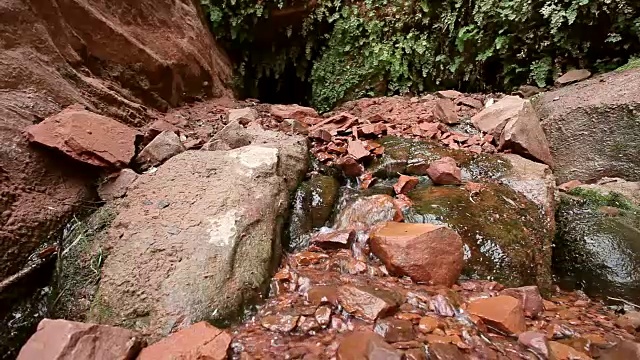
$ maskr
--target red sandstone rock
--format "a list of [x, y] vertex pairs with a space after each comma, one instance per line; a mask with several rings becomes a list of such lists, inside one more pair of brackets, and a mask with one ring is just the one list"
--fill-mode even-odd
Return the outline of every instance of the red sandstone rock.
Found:
[[578, 187], [583, 184], [580, 180], [573, 180], [566, 182], [558, 186], [558, 189], [563, 192], [569, 192], [577, 187]]
[[135, 359], [142, 346], [141, 339], [136, 332], [125, 329], [109, 326], [83, 323], [61, 320], [44, 319], [39, 324], [36, 332], [21, 349], [17, 359], [22, 360], [58, 359], [62, 360], [113, 359], [131, 360]]
[[261, 325], [266, 328], [272, 331], [279, 332], [284, 332], [284, 333], [292, 331], [296, 326], [300, 317], [299, 316], [278, 314], [276, 315], [271, 315], [263, 317], [261, 321]]
[[455, 110], [455, 105], [451, 100], [447, 99], [439, 99], [436, 103], [434, 110], [434, 115], [437, 120], [445, 124], [451, 125], [459, 123], [459, 120]]
[[357, 160], [350, 156], [344, 156], [336, 161], [336, 165], [342, 170], [347, 177], [356, 177], [362, 175], [364, 172], [364, 167], [356, 161]]
[[400, 301], [396, 293], [386, 290], [377, 290], [370, 287], [366, 287], [350, 285], [343, 285], [338, 288], [338, 300], [341, 306], [349, 313], [355, 316], [363, 319], [372, 321], [381, 316], [387, 315], [398, 307]]
[[400, 176], [397, 182], [393, 187], [396, 194], [405, 194], [412, 190], [419, 183], [419, 179], [416, 177], [404, 175], [400, 175]]
[[373, 331], [384, 337], [387, 342], [401, 342], [410, 341], [415, 339], [415, 333], [413, 329], [413, 325], [411, 321], [392, 318], [385, 318], [377, 321]]
[[307, 117], [319, 117], [318, 113], [314, 109], [297, 105], [272, 105], [270, 109], [270, 113], [274, 116], [281, 119], [294, 119], [299, 121], [303, 121]]
[[438, 285], [451, 286], [456, 282], [463, 268], [463, 245], [460, 236], [453, 230], [447, 227], [428, 224], [417, 224], [388, 222], [371, 235], [370, 244], [372, 252], [381, 259], [390, 273], [401, 276], [406, 275], [410, 277], [415, 281]]
[[348, 146], [347, 150], [350, 155], [356, 160], [360, 160], [369, 156], [370, 156], [370, 152], [366, 149], [362, 141], [356, 140], [351, 140], [348, 142]]
[[231, 336], [227, 333], [205, 322], [199, 322], [177, 332], [142, 350], [137, 360], [171, 360], [175, 359], [194, 360], [202, 359], [219, 360], [227, 359], [227, 351], [231, 341]]
[[534, 318], [541, 314], [544, 309], [543, 300], [541, 295], [537, 286], [525, 286], [523, 287], [506, 289], [500, 292], [500, 295], [504, 295], [511, 296], [515, 298], [520, 300], [523, 305], [525, 316], [529, 317]]
[[591, 72], [585, 69], [575, 69], [567, 72], [561, 76], [556, 80], [557, 85], [566, 85], [584, 80], [591, 76]]
[[425, 316], [420, 319], [418, 326], [418, 330], [423, 333], [427, 334], [432, 332], [436, 329], [438, 328], [438, 321], [435, 317]]
[[456, 164], [455, 159], [448, 157], [444, 157], [431, 163], [427, 171], [428, 176], [430, 177], [435, 184], [442, 185], [461, 184], [461, 170]]
[[547, 359], [549, 355], [549, 350], [547, 346], [546, 341], [545, 334], [537, 332], [531, 331], [526, 332], [522, 333], [518, 336], [519, 343], [523, 345], [540, 356], [544, 359]]
[[482, 109], [483, 105], [481, 101], [473, 98], [471, 97], [463, 97], [456, 100], [456, 104], [460, 105], [464, 105], [473, 108], [478, 109]]
[[352, 230], [334, 230], [327, 232], [321, 232], [314, 234], [310, 240], [310, 243], [324, 249], [349, 248], [349, 247], [355, 238], [356, 233]]
[[429, 345], [429, 359], [438, 360], [463, 360], [468, 358], [459, 350], [457, 346], [449, 343], [442, 343], [434, 342]]
[[145, 132], [143, 142], [143, 147], [150, 143], [153, 139], [161, 133], [165, 131], [171, 131], [177, 133], [175, 134], [180, 134], [180, 129], [174, 125], [162, 119], [158, 119], [151, 124], [147, 127]]
[[247, 125], [247, 124], [257, 120], [259, 115], [256, 109], [250, 108], [242, 108], [240, 109], [233, 109], [229, 110], [228, 123], [232, 123], [237, 122], [243, 125]]
[[512, 334], [518, 334], [526, 331], [526, 325], [523, 308], [519, 300], [509, 296], [502, 295], [495, 297], [475, 300], [470, 303], [467, 309], [468, 313], [478, 316], [488, 325], [494, 327], [498, 330]]
[[441, 91], [437, 91], [436, 94], [438, 97], [446, 99], [451, 99], [453, 100], [462, 96], [463, 96], [463, 94], [455, 90], [443, 90]]
[[81, 105], [75, 105], [67, 108], [57, 114], [46, 119], [41, 123], [27, 127], [26, 131], [29, 141], [62, 151], [69, 156], [79, 161], [105, 168], [122, 168], [127, 166], [135, 153], [135, 140], [137, 131], [110, 118], [96, 114], [86, 110]]
[[307, 299], [311, 304], [318, 305], [325, 303], [336, 305], [338, 304], [338, 292], [337, 287], [333, 286], [318, 285], [313, 287], [308, 290], [307, 295]]
[[170, 158], [187, 150], [186, 149], [179, 138], [174, 132], [166, 131], [159, 135], [144, 148], [136, 158], [135, 161], [143, 171], [153, 166], [157, 166], [163, 163]]
[[348, 335], [343, 339], [338, 347], [336, 356], [338, 360], [366, 360], [368, 359], [401, 360], [401, 354], [387, 343], [384, 340], [380, 335], [370, 331], [359, 331]]
[[323, 129], [317, 129], [309, 133], [309, 138], [314, 139], [320, 140], [326, 142], [330, 142], [332, 138], [331, 134], [327, 131]]
[[115, 176], [109, 179], [98, 187], [98, 193], [100, 197], [103, 201], [111, 201], [117, 198], [123, 197], [126, 193], [128, 189], [135, 181], [139, 175], [130, 169], [123, 169]]
[[550, 359], [557, 360], [589, 360], [592, 358], [587, 355], [567, 345], [554, 341], [549, 341], [548, 344], [549, 354]]

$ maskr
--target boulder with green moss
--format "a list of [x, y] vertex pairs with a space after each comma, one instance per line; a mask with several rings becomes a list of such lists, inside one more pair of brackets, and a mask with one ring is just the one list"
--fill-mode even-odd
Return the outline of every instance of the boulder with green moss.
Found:
[[593, 187], [587, 188], [576, 188], [566, 195], [561, 195], [557, 215], [557, 232], [554, 244], [554, 269], [562, 285], [573, 288], [581, 288], [591, 295], [609, 296], [633, 299], [640, 297], [640, 208], [628, 198], [619, 193], [600, 189]]
[[444, 223], [456, 230], [463, 239], [465, 255], [465, 269], [462, 274], [470, 278], [491, 279], [513, 287], [535, 284], [544, 290], [548, 290], [551, 283], [551, 242], [552, 236], [544, 215], [536, 204], [523, 195], [502, 184], [488, 182], [471, 187], [441, 186], [421, 186], [408, 194], [414, 205], [405, 217], [405, 221], [414, 222]]

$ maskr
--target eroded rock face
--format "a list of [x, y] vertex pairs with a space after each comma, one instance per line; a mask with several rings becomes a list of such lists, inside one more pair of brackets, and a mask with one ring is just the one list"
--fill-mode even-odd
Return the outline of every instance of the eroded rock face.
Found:
[[632, 181], [640, 181], [640, 159], [637, 155], [637, 150], [640, 146], [640, 114], [638, 109], [640, 102], [640, 95], [637, 90], [640, 86], [640, 70], [636, 69], [623, 72], [610, 73], [605, 76], [587, 80], [552, 91], [544, 93], [535, 104], [552, 151], [555, 163], [554, 171], [560, 184], [575, 179], [584, 181], [595, 180], [605, 177], [620, 177]]
[[92, 1], [76, 0], [61, 2], [47, 0], [37, 1], [16, 0], [5, 2], [0, 7], [0, 40], [5, 46], [0, 51], [0, 129], [0, 275], [0, 280], [18, 271], [31, 253], [62, 226], [87, 201], [96, 201], [90, 189], [98, 178], [91, 170], [69, 163], [56, 154], [29, 146], [23, 133], [26, 128], [56, 114], [69, 105], [82, 104], [92, 112], [112, 118], [132, 127], [142, 126], [151, 119], [148, 108], [165, 109], [197, 97], [231, 95], [225, 84], [231, 77], [231, 66], [226, 56], [217, 46], [206, 25], [197, 2], [151, 1]]
[[143, 346], [141, 337], [135, 332], [125, 329], [108, 326], [82, 323], [62, 320], [43, 319], [39, 324], [36, 332], [21, 349], [17, 359], [21, 360], [46, 359], [82, 360], [87, 359], [113, 359], [134, 360]]
[[290, 196], [306, 170], [307, 158], [306, 140], [299, 137], [288, 137], [265, 132], [262, 140], [271, 144], [256, 144], [229, 151], [188, 151], [169, 159], [156, 173], [141, 175], [123, 201], [109, 234], [113, 248], [104, 266], [99, 290], [91, 310], [90, 318], [101, 323], [122, 325], [143, 331], [154, 339], [166, 334], [171, 330], [204, 320], [221, 321], [235, 315], [244, 303], [257, 299], [264, 291], [281, 252], [282, 228], [289, 206]]

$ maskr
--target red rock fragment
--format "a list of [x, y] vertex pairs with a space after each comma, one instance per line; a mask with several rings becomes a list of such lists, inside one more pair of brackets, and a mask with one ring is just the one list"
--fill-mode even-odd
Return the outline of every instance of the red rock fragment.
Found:
[[506, 289], [500, 292], [501, 295], [511, 296], [515, 298], [520, 300], [523, 305], [525, 316], [533, 318], [537, 317], [538, 315], [542, 313], [544, 306], [542, 297], [537, 286], [525, 286], [523, 287]]
[[418, 186], [419, 180], [417, 177], [404, 175], [400, 175], [400, 176], [397, 182], [393, 187], [396, 194], [405, 194], [414, 189], [417, 184]]
[[558, 189], [563, 192], [569, 192], [579, 186], [583, 185], [583, 183], [579, 180], [573, 180], [566, 182], [558, 186]]
[[456, 112], [454, 103], [448, 99], [438, 99], [435, 106], [434, 111], [434, 115], [436, 119], [442, 123], [450, 125], [460, 123]]
[[344, 154], [347, 152], [347, 148], [344, 146], [339, 146], [337, 145], [333, 142], [332, 142], [327, 146], [327, 150], [334, 153], [340, 154]]
[[319, 116], [317, 112], [313, 109], [308, 107], [304, 107], [299, 105], [291, 104], [293, 105], [272, 105], [270, 109], [270, 113], [275, 117], [281, 119], [293, 119], [301, 121], [307, 117], [311, 117], [315, 118]]
[[135, 153], [135, 139], [139, 132], [110, 118], [96, 114], [86, 110], [81, 105], [75, 105], [67, 108], [61, 112], [46, 119], [38, 124], [27, 127], [26, 132], [29, 141], [59, 150], [74, 159], [85, 163], [104, 168], [123, 168], [127, 166]]
[[589, 360], [592, 358], [587, 355], [567, 345], [554, 341], [549, 341], [548, 346], [550, 358], [554, 360]]
[[370, 173], [365, 173], [360, 177], [361, 183], [361, 188], [363, 189], [367, 189], [376, 182], [377, 179], [373, 177], [374, 176]]
[[306, 266], [320, 263], [328, 259], [329, 257], [327, 254], [315, 252], [305, 251], [304, 252], [296, 253], [294, 257], [298, 265]]
[[330, 321], [331, 317], [331, 310], [332, 309], [327, 306], [321, 306], [316, 309], [316, 310], [314, 314], [316, 321], [323, 327], [328, 325]]
[[385, 342], [381, 336], [371, 331], [359, 331], [350, 334], [343, 339], [338, 347], [336, 355], [338, 360], [361, 360], [370, 359], [399, 360], [402, 358], [400, 353], [395, 349]]
[[366, 149], [362, 141], [358, 140], [352, 140], [354, 141], [349, 141], [347, 149], [348, 153], [356, 160], [360, 160], [369, 156], [370, 156], [370, 152]]
[[437, 91], [436, 94], [438, 97], [447, 99], [451, 99], [453, 100], [462, 96], [464, 95], [462, 93], [455, 90], [443, 90], [441, 91]]
[[456, 104], [460, 105], [464, 105], [473, 108], [478, 109], [482, 109], [483, 105], [481, 101], [473, 98], [471, 97], [461, 97], [463, 98], [459, 98], [456, 100]]
[[542, 333], [530, 331], [521, 333], [518, 337], [518, 342], [532, 351], [543, 358], [543, 359], [547, 359], [549, 356], [549, 350], [547, 346], [545, 335]]
[[438, 285], [450, 286], [456, 282], [462, 270], [463, 262], [462, 240], [456, 232], [447, 227], [428, 224], [416, 224], [389, 222], [371, 234], [370, 244], [372, 252], [381, 259], [390, 273], [401, 276], [406, 275], [410, 277], [415, 281]]
[[468, 313], [480, 317], [487, 325], [495, 328], [499, 331], [505, 332], [509, 334], [519, 334], [526, 331], [526, 324], [524, 316], [524, 311], [519, 300], [509, 296], [502, 295], [495, 297], [475, 300], [470, 303], [467, 309]]
[[148, 126], [146, 129], [143, 140], [142, 145], [146, 146], [149, 143], [157, 136], [161, 133], [165, 131], [171, 131], [179, 135], [181, 132], [179, 128], [172, 124], [164, 120], [158, 119]]
[[100, 197], [103, 201], [111, 201], [115, 199], [123, 197], [126, 193], [128, 189], [137, 179], [139, 175], [130, 169], [122, 169], [117, 175], [110, 178], [104, 183], [98, 187], [98, 193]]
[[308, 138], [319, 140], [326, 142], [330, 142], [332, 138], [331, 134], [327, 131], [323, 129], [316, 129], [316, 130], [309, 132]]
[[431, 163], [427, 171], [428, 176], [430, 177], [435, 184], [444, 185], [461, 184], [461, 172], [460, 168], [458, 168], [454, 159], [449, 157], [444, 157]]
[[439, 323], [437, 319], [436, 319], [432, 317], [426, 316], [421, 318], [418, 326], [418, 330], [423, 333], [428, 334], [432, 332], [437, 328]]
[[161, 360], [184, 359], [203, 359], [222, 360], [227, 358], [227, 351], [231, 341], [231, 336], [227, 333], [205, 322], [199, 322], [177, 332], [142, 350], [137, 360]]
[[261, 325], [267, 329], [277, 332], [281, 332], [285, 333], [290, 332], [297, 326], [300, 316], [288, 315], [269, 315], [271, 316], [266, 316], [261, 319]]
[[373, 331], [382, 336], [387, 342], [405, 342], [415, 339], [415, 334], [413, 329], [413, 325], [410, 321], [391, 318], [385, 318], [377, 321]]
[[357, 162], [357, 160], [350, 156], [346, 156], [341, 158], [336, 161], [336, 165], [342, 170], [347, 177], [356, 177], [362, 175], [364, 172], [364, 168], [361, 164]]
[[314, 286], [307, 291], [307, 300], [314, 305], [318, 305], [326, 303], [334, 305], [338, 305], [338, 294], [337, 287], [333, 286], [323, 285]]
[[400, 302], [396, 293], [388, 290], [378, 290], [371, 287], [367, 287], [351, 285], [343, 285], [338, 288], [338, 300], [341, 306], [349, 313], [357, 317], [367, 320], [373, 321], [381, 316], [388, 315], [398, 307]]
[[458, 348], [457, 346], [450, 343], [431, 342], [428, 349], [429, 353], [429, 359], [438, 360], [462, 360], [467, 358]]
[[74, 360], [97, 359], [117, 359], [134, 360], [143, 345], [139, 335], [131, 330], [108, 326], [75, 322], [64, 320], [43, 319], [38, 325], [37, 330], [29, 339], [19, 352], [17, 360], [56, 359]]
[[328, 232], [320, 232], [315, 234], [310, 240], [311, 244], [315, 245], [323, 249], [333, 249], [344, 248], [348, 249], [355, 238], [355, 230], [333, 230]]

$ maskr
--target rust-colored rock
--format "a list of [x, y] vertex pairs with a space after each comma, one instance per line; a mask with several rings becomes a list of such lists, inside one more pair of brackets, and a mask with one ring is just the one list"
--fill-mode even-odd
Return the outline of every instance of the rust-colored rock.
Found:
[[17, 360], [43, 360], [47, 359], [68, 360], [103, 359], [108, 360], [112, 359], [131, 360], [135, 359], [142, 346], [141, 337], [135, 332], [125, 329], [115, 327], [60, 320], [44, 319], [39, 324], [36, 332], [21, 349]]
[[374, 330], [376, 333], [384, 337], [387, 342], [404, 342], [414, 340], [415, 337], [415, 333], [413, 329], [413, 325], [411, 321], [392, 318], [386, 318], [384, 319], [379, 319], [376, 323]]
[[330, 142], [332, 138], [331, 134], [327, 131], [323, 129], [317, 129], [315, 130], [310, 132], [308, 136], [312, 139], [320, 140], [326, 142]]
[[417, 186], [419, 182], [419, 178], [411, 176], [404, 175], [400, 175], [400, 176], [397, 182], [393, 187], [396, 194], [405, 194], [412, 190]]
[[359, 160], [363, 159], [370, 156], [370, 152], [366, 149], [362, 141], [358, 140], [350, 140], [348, 143], [347, 151], [354, 159]]
[[219, 360], [227, 359], [227, 351], [231, 342], [231, 336], [227, 333], [205, 322], [199, 322], [177, 332], [144, 349], [140, 354], [137, 360], [171, 360], [175, 359], [194, 360], [202, 359]]
[[519, 334], [526, 331], [526, 324], [524, 316], [524, 311], [519, 300], [509, 296], [501, 295], [496, 297], [475, 300], [470, 303], [467, 309], [468, 312], [479, 317], [488, 325], [494, 327], [499, 330], [511, 334]]
[[542, 333], [531, 331], [521, 333], [518, 337], [518, 342], [532, 351], [543, 358], [543, 359], [547, 359], [549, 356], [549, 350], [547, 346], [547, 341], [544, 333]]
[[352, 285], [343, 285], [338, 288], [338, 300], [341, 306], [349, 313], [357, 317], [367, 320], [373, 321], [381, 316], [388, 315], [398, 307], [400, 303], [398, 295], [392, 291]]
[[357, 160], [350, 156], [345, 156], [337, 160], [336, 164], [344, 173], [348, 177], [356, 177], [362, 175], [364, 172], [364, 166], [357, 162]]
[[436, 92], [436, 95], [441, 98], [454, 100], [464, 95], [460, 92], [455, 90], [442, 90]]
[[261, 321], [261, 325], [266, 328], [272, 331], [277, 332], [282, 332], [284, 333], [292, 331], [296, 326], [300, 317], [298, 316], [277, 314], [263, 317]]
[[537, 286], [525, 286], [523, 287], [506, 289], [500, 292], [501, 295], [511, 296], [515, 298], [520, 300], [523, 305], [525, 316], [533, 318], [537, 317], [544, 309], [543, 300], [541, 295]]
[[357, 199], [347, 204], [337, 216], [335, 222], [336, 229], [349, 229], [364, 230], [383, 222], [394, 221], [398, 221], [402, 219], [402, 213], [391, 196], [380, 194]]
[[123, 169], [115, 176], [106, 180], [105, 182], [98, 187], [98, 193], [100, 197], [103, 201], [111, 201], [115, 199], [123, 197], [126, 193], [128, 189], [135, 181], [139, 175], [132, 170], [127, 168], [128, 169]]
[[558, 189], [563, 192], [569, 192], [574, 189], [584, 184], [579, 180], [572, 180], [567, 182], [566, 182], [558, 186]]
[[449, 99], [438, 99], [435, 106], [434, 111], [434, 115], [436, 119], [442, 123], [446, 124], [451, 125], [459, 123], [459, 120], [455, 110], [455, 106], [453, 102]]
[[126, 167], [135, 153], [135, 140], [137, 131], [110, 118], [96, 114], [86, 110], [81, 106], [70, 106], [61, 112], [35, 125], [29, 126], [26, 130], [29, 141], [37, 143], [63, 152], [74, 159], [96, 166], [107, 168], [119, 168]]
[[245, 125], [249, 123], [257, 120], [259, 116], [258, 112], [253, 108], [246, 107], [248, 108], [234, 109], [229, 110], [228, 123], [232, 123], [236, 122], [242, 124], [240, 125]]
[[144, 148], [136, 158], [135, 162], [139, 165], [141, 169], [145, 170], [151, 167], [160, 165], [170, 158], [187, 150], [176, 133], [169, 131], [165, 131], [159, 135]]
[[584, 80], [588, 79], [591, 75], [591, 72], [585, 69], [575, 69], [568, 71], [557, 79], [556, 80], [556, 84], [561, 85], [566, 85]]
[[400, 276], [405, 275], [411, 277], [414, 281], [437, 285], [451, 286], [456, 282], [463, 268], [463, 245], [460, 236], [453, 230], [447, 227], [428, 224], [418, 224], [389, 222], [377, 230], [371, 235], [370, 243], [372, 252], [381, 259], [390, 273]]
[[553, 167], [553, 161], [549, 145], [537, 114], [529, 101], [516, 96], [506, 96], [501, 100], [472, 117], [472, 121], [477, 128], [491, 135], [498, 140], [499, 147], [502, 151], [508, 149], [520, 155], [538, 160]]
[[623, 360], [640, 359], [640, 343], [626, 340], [622, 340], [614, 346], [605, 350], [601, 351], [600, 355], [599, 360]]
[[436, 342], [434, 343], [430, 343], [429, 348], [429, 359], [438, 360], [463, 360], [469, 358], [461, 352], [456, 345], [448, 343], [440, 343]]
[[304, 121], [306, 117], [319, 117], [318, 113], [313, 109], [308, 107], [304, 107], [299, 105], [291, 104], [293, 105], [272, 105], [270, 109], [270, 113], [274, 116], [280, 119], [294, 119], [300, 121]]
[[400, 360], [402, 357], [400, 353], [384, 341], [380, 335], [370, 331], [359, 331], [348, 335], [343, 339], [338, 347], [336, 355], [338, 360], [371, 360], [375, 359], [394, 360]]
[[632, 334], [633, 334], [640, 329], [640, 312], [635, 311], [631, 311], [619, 316], [616, 320], [616, 325], [621, 328]]
[[550, 359], [557, 360], [590, 360], [591, 358], [586, 354], [575, 349], [570, 346], [554, 341], [549, 341], [548, 343], [549, 355]]
[[457, 105], [462, 105], [470, 107], [476, 109], [481, 109], [483, 108], [483, 104], [481, 101], [471, 97], [466, 96], [466, 97], [459, 98], [455, 101]]
[[420, 319], [418, 326], [418, 330], [423, 333], [427, 334], [433, 332], [437, 327], [438, 329], [438, 321], [435, 317], [425, 316]]
[[427, 171], [427, 175], [431, 178], [434, 183], [440, 185], [447, 185], [460, 184], [462, 180], [461, 179], [461, 169], [457, 165], [454, 159], [449, 157], [444, 157], [431, 163]]
[[324, 249], [349, 248], [354, 239], [356, 235], [355, 231], [351, 230], [347, 230], [337, 231], [333, 230], [328, 232], [321, 232], [314, 234], [310, 240], [310, 243]]
[[319, 305], [325, 303], [336, 305], [338, 304], [338, 291], [336, 286], [320, 285], [315, 286], [308, 290], [307, 295], [307, 300], [311, 303], [315, 305]]
[[162, 119], [158, 119], [146, 127], [143, 140], [142, 145], [145, 146], [150, 143], [153, 139], [161, 133], [165, 131], [171, 131], [177, 133], [175, 134], [180, 134], [180, 129], [174, 125]]

